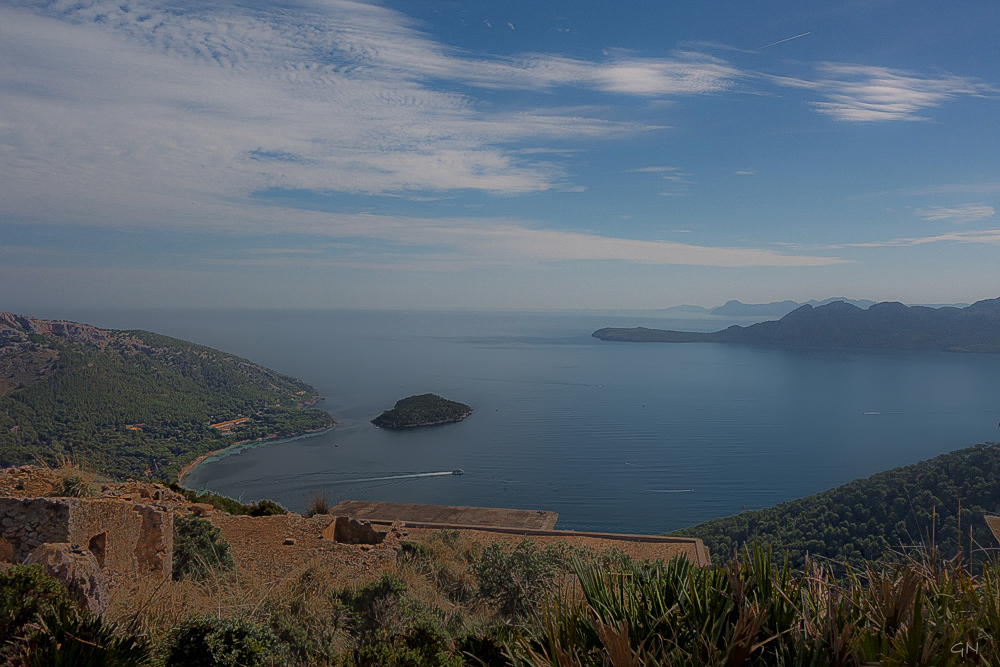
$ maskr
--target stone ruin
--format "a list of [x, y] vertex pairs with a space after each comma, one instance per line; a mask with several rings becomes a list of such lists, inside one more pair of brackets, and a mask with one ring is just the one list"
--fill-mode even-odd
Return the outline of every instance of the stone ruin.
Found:
[[337, 516], [322, 532], [322, 537], [340, 543], [370, 545], [377, 545], [382, 543], [388, 531], [380, 531], [374, 528], [369, 521], [357, 520], [348, 516]]
[[150, 576], [160, 579], [168, 578], [172, 572], [173, 510], [167, 503], [144, 503], [111, 498], [26, 497], [0, 497], [0, 562], [20, 564], [44, 544], [67, 544], [73, 549], [90, 551], [108, 584], [131, 584]]

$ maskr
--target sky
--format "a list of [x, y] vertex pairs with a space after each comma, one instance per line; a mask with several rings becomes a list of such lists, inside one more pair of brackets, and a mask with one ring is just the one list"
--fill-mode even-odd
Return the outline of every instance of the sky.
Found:
[[30, 315], [64, 307], [637, 309], [842, 297], [950, 304], [1000, 296], [1000, 6], [995, 0], [833, 0], [825, 3], [637, 0], [436, 0], [237, 2], [226, 0], [0, 0], [0, 309]]

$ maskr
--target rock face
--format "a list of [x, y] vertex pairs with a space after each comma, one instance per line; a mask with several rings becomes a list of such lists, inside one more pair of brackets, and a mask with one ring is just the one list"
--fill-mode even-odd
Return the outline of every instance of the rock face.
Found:
[[41, 546], [31, 553], [25, 561], [24, 565], [41, 564], [51, 576], [65, 585], [71, 597], [85, 610], [97, 616], [103, 615], [108, 605], [108, 592], [103, 574], [96, 558], [90, 551], [65, 543], [48, 543]]

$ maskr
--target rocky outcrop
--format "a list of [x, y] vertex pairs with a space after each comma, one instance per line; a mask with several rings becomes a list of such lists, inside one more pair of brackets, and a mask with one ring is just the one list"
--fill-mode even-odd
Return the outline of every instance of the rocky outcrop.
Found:
[[70, 597], [76, 601], [82, 609], [94, 615], [100, 616], [106, 611], [108, 604], [108, 592], [105, 579], [96, 557], [88, 550], [65, 543], [47, 543], [34, 550], [25, 561], [25, 565], [39, 564], [54, 578], [61, 582], [66, 587]]
[[386, 533], [375, 529], [370, 522], [356, 520], [347, 516], [338, 516], [322, 533], [323, 537], [340, 543], [370, 545], [379, 545], [385, 539]]

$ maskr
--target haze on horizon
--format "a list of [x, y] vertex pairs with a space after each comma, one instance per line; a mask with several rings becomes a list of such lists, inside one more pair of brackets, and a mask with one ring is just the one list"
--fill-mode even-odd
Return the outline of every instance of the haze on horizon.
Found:
[[69, 307], [663, 308], [674, 305], [821, 299], [835, 295], [912, 303], [967, 303], [1000, 295], [1000, 161], [999, 3], [988, 0], [953, 3], [893, 0], [849, 0], [808, 8], [789, 0], [766, 3], [515, 0], [500, 2], [297, 0], [251, 4], [181, 0], [3, 0], [0, 7], [0, 308], [34, 316]]

